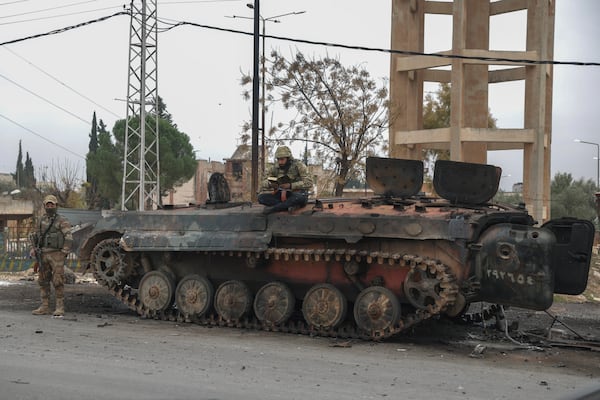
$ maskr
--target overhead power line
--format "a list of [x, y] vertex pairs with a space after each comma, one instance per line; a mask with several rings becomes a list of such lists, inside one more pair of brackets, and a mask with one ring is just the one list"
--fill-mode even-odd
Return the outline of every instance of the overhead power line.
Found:
[[0, 73], [0, 77], [6, 80], [24, 90], [36, 97], [48, 103], [70, 115], [87, 124], [91, 126], [91, 122], [84, 119], [64, 108], [38, 94], [23, 86], [9, 78], [1, 74]]
[[[291, 42], [340, 48], [385, 53], [453, 59], [478, 60], [492, 63], [497, 62], [507, 62], [534, 65], [560, 65], [583, 66], [600, 66], [599, 62], [562, 61], [550, 60], [539, 60], [476, 56], [468, 56], [453, 54], [427, 53], [414, 51], [390, 49], [360, 46], [301, 39], [272, 35], [264, 35], [265, 38]], [[11, 44], [46, 36], [62, 33], [67, 31], [107, 20], [120, 15], [130, 15], [130, 11], [122, 11], [110, 15], [44, 33], [29, 36], [0, 43], [0, 46]], [[187, 25], [207, 29], [232, 33], [240, 34], [248, 36], [253, 36], [253, 32], [249, 32], [184, 21], [179, 21], [166, 28], [161, 29], [161, 31], [167, 31], [178, 27]]]
[[92, 2], [96, 2], [98, 0], [88, 0], [79, 2], [76, 3], [72, 3], [60, 6], [51, 7], [51, 8], [42, 9], [31, 11], [15, 14], [10, 15], [6, 15], [0, 16], [0, 19], [9, 18], [17, 16], [19, 16], [31, 14], [35, 14], [47, 11], [52, 11], [58, 9], [66, 8], [71, 7], [78, 5]]
[[16, 1], [12, 1], [1, 3], [0, 2], [0, 6], [8, 5], [13, 4], [29, 1], [30, 0], [14, 0]]
[[130, 15], [130, 11], [122, 11], [92, 20], [69, 26], [57, 29], [43, 33], [32, 35], [25, 37], [11, 40], [0, 43], [0, 46], [16, 43], [47, 36], [63, 33], [67, 31], [79, 28], [110, 19], [117, 16], [124, 15]]
[[8, 47], [5, 47], [6, 50], [10, 52], [15, 56], [26, 62], [36, 69], [63, 86], [71, 91], [107, 112], [118, 118], [122, 117], [121, 116], [108, 109], [96, 102], [92, 99], [73, 88], [60, 80], [41, 68], [37, 66], [30, 61], [15, 52]]
[[123, 8], [126, 6], [120, 6], [116, 5], [114, 6], [106, 7], [88, 10], [68, 13], [54, 15], [43, 17], [34, 18], [0, 23], [0, 26], [5, 25], [11, 25], [20, 23], [31, 22], [56, 18], [75, 15], [84, 14], [112, 9], [117, 8]]
[[74, 152], [68, 148], [57, 143], [34, 131], [5, 116], [0, 113], [0, 117], [1, 117], [19, 127], [27, 131], [49, 143], [62, 149], [76, 156], [85, 160], [86, 158], [80, 154]]
[[[265, 38], [291, 42], [340, 48], [346, 49], [388, 53], [393, 54], [433, 57], [451, 59], [459, 59], [474, 60], [494, 62], [506, 62], [527, 64], [534, 65], [561, 65], [584, 66], [600, 66], [600, 62], [557, 61], [553, 60], [541, 60], [521, 59], [497, 57], [471, 56], [467, 56], [454, 54], [427, 53], [414, 51], [379, 48], [343, 44], [292, 38], [273, 35], [264, 35]], [[184, 21], [181, 21], [163, 30], [166, 31], [182, 26], [188, 25], [208, 29], [251, 36], [253, 36], [253, 32], [247, 32], [233, 29], [217, 27], [208, 25]]]

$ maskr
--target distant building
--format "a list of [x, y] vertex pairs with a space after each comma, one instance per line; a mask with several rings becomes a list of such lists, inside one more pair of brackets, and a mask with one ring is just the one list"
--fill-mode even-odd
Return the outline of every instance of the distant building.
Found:
[[32, 217], [34, 212], [34, 206], [32, 201], [15, 199], [9, 196], [0, 196], [0, 230], [15, 223]]
[[15, 183], [14, 182], [14, 178], [13, 180], [12, 174], [8, 173], [0, 173], [0, 183], [7, 184]]
[[225, 165], [219, 161], [201, 160], [197, 160], [197, 169], [193, 178], [181, 185], [169, 191], [167, 195], [162, 198], [163, 205], [168, 206], [184, 206], [205, 204], [208, 197], [208, 192], [207, 187], [210, 176], [216, 172], [225, 173]]
[[30, 226], [34, 211], [33, 201], [27, 200], [14, 199], [9, 196], [0, 196], [0, 244], [1, 248], [0, 253], [5, 252], [17, 252], [21, 253], [27, 249], [29, 245], [28, 237], [31, 227]]
[[[162, 200], [164, 206], [173, 206], [204, 205], [208, 199], [208, 181], [213, 173], [223, 173], [227, 181], [230, 190], [232, 202], [238, 202], [251, 201], [251, 145], [243, 144], [238, 146], [230, 158], [225, 158], [224, 162], [201, 160], [197, 160], [197, 169], [194, 177], [182, 185], [171, 190]], [[333, 173], [323, 169], [323, 165], [307, 165], [315, 184], [311, 193], [311, 198], [330, 196], [333, 191]], [[262, 171], [258, 181], [262, 180]], [[269, 164], [265, 167], [269, 169]]]
[[512, 188], [512, 192], [515, 193], [522, 193], [523, 191], [523, 182], [518, 182], [514, 184], [513, 184]]
[[[235, 202], [246, 201], [251, 201], [251, 196], [252, 182], [251, 175], [252, 171], [251, 156], [251, 145], [243, 144], [237, 147], [231, 158], [225, 159], [225, 177], [228, 183], [231, 195], [231, 201]], [[261, 178], [259, 175], [259, 183]]]

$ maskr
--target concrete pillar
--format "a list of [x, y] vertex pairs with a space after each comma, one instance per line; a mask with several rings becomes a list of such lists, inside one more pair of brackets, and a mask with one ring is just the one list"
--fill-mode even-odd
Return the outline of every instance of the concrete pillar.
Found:
[[[550, 164], [552, 101], [552, 83], [553, 71], [551, 65], [537, 65], [526, 67], [525, 91], [525, 128], [533, 129], [535, 134], [533, 143], [524, 144], [524, 160], [523, 164], [524, 178], [523, 198], [530, 212], [537, 221], [542, 222], [549, 219], [550, 181]], [[552, 60], [554, 43], [554, 2], [549, 0], [528, 0], [527, 9], [527, 51], [537, 51], [539, 60]]]
[[[423, 125], [422, 121], [423, 85], [422, 71], [409, 71], [397, 73], [395, 68], [397, 56], [391, 56], [390, 75], [395, 77], [390, 80], [390, 127], [389, 131], [390, 157], [410, 159], [422, 159], [422, 145], [411, 145], [393, 146], [395, 142], [393, 136], [395, 131], [406, 131], [419, 129]], [[424, 48], [424, 0], [392, 0], [391, 48], [396, 49], [423, 52]]]

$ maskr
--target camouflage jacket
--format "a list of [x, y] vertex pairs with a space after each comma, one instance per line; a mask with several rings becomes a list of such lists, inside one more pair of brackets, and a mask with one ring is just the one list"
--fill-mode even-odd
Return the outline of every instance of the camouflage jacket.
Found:
[[73, 241], [71, 230], [71, 225], [67, 219], [67, 218], [59, 214], [54, 217], [44, 214], [40, 219], [36, 227], [36, 231], [34, 236], [32, 246], [41, 248], [43, 252], [49, 252], [59, 250], [66, 254], [71, 252]]
[[277, 163], [267, 170], [261, 184], [261, 189], [264, 191], [274, 190], [270, 187], [268, 178], [272, 177], [275, 178], [280, 178], [284, 176], [290, 177], [291, 185], [291, 190], [296, 191], [310, 191], [313, 187], [313, 181], [305, 164], [300, 161], [295, 159], [291, 159], [290, 164], [288, 168], [280, 168]]

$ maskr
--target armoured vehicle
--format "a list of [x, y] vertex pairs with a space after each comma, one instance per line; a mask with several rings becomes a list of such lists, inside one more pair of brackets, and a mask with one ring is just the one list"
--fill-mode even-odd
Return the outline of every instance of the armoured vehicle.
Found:
[[98, 221], [80, 249], [80, 259], [92, 270], [98, 281], [142, 316], [217, 325], [341, 337], [383, 339], [399, 333], [425, 319], [438, 315], [460, 316], [470, 303], [479, 301], [545, 311], [552, 303], [554, 293], [577, 294], [586, 289], [594, 230], [590, 221], [561, 218], [538, 226], [524, 207], [490, 203], [498, 188], [501, 170], [495, 166], [437, 160], [433, 180], [436, 197], [421, 193], [425, 169], [421, 161], [369, 157], [365, 176], [375, 195], [358, 199], [311, 199], [306, 207], [263, 216], [261, 204], [232, 204], [216, 195], [228, 191], [221, 176], [209, 190], [212, 196], [205, 206], [186, 209], [114, 212]]

